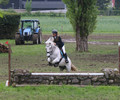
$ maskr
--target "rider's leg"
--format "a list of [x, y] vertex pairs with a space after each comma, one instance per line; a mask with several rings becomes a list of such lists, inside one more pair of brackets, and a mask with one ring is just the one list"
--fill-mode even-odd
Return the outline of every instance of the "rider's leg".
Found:
[[65, 58], [65, 62], [68, 63], [69, 62], [67, 58], [67, 55], [65, 50], [65, 46], [62, 47], [63, 54]]

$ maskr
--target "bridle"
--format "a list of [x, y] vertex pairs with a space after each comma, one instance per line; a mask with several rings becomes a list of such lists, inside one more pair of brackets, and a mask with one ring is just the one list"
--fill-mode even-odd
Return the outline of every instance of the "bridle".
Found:
[[47, 52], [47, 51], [45, 52], [50, 55], [46, 56], [49, 58], [53, 53], [53, 49], [51, 45], [51, 51]]
[[[54, 50], [52, 45], [51, 45], [51, 49], [48, 53], [48, 51], [46, 51], [47, 55], [47, 57], [51, 59], [51, 56], [55, 50], [55, 48]], [[62, 55], [59, 61], [59, 62], [56, 63], [59, 64], [63, 58]], [[50, 48], [49, 46], [46, 46], [46, 48], [49, 47]]]

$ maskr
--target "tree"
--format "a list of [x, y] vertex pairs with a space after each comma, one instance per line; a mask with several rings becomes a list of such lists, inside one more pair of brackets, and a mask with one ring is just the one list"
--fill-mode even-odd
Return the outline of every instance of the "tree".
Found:
[[69, 18], [71, 25], [72, 23], [73, 28], [76, 33], [76, 50], [79, 51], [88, 51], [88, 35], [93, 32], [93, 31], [95, 27], [97, 15], [96, 0], [63, 0], [67, 7], [67, 14]]
[[29, 15], [31, 13], [32, 7], [31, 8], [32, 4], [32, 0], [27, 0], [26, 3], [25, 8]]
[[0, 11], [0, 17], [4, 18], [3, 17], [3, 15], [1, 9]]
[[108, 6], [109, 5], [111, 0], [97, 0], [97, 5], [99, 10], [106, 10]]
[[[3, 5], [4, 5], [8, 4], [9, 0], [0, 0], [0, 4]], [[2, 11], [0, 9], [0, 17], [3, 17]]]
[[9, 0], [0, 0], [0, 4], [3, 5], [4, 5], [8, 4]]
[[120, 0], [115, 0], [115, 8], [116, 10], [120, 10]]

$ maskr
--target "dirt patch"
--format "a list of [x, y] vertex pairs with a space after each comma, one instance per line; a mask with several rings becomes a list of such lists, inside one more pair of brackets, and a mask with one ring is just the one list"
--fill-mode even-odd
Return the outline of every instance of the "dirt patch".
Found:
[[[120, 40], [120, 35], [91, 35], [89, 36], [89, 40], [97, 40], [97, 41], [90, 41], [90, 42], [88, 42], [89, 44], [98, 44], [98, 45], [117, 45], [117, 42], [115, 41], [114, 40], [118, 40], [118, 41]], [[70, 42], [76, 42], [75, 37], [69, 35], [61, 35], [63, 42], [69, 42], [70, 43]], [[45, 40], [46, 41], [49, 37], [51, 37], [52, 35], [43, 35], [42, 39], [43, 38], [43, 40]], [[104, 40], [109, 42], [103, 42], [103, 41], [99, 41], [99, 40]], [[113, 42], [110, 42], [111, 40], [113, 40]], [[109, 40], [109, 41], [108, 40]]]
[[107, 55], [96, 55], [92, 57], [92, 60], [101, 62], [108, 63], [109, 62], [114, 63], [118, 62], [118, 55], [116, 54], [112, 55], [114, 54], [109, 55], [111, 54]]
[[86, 60], [90, 61], [94, 61], [97, 62], [95, 61], [106, 63], [110, 63], [108, 62], [114, 63], [118, 62], [118, 56], [119, 55], [115, 54], [101, 55], [94, 55], [88, 54], [88, 57], [84, 57], [83, 55], [76, 55], [76, 59], [78, 59], [86, 61]]
[[[106, 35], [108, 34], [102, 35], [104, 34], [98, 35], [99, 34], [95, 35], [91, 35], [90, 34], [89, 39], [99, 40], [100, 39], [107, 40], [105, 39], [109, 40], [114, 39], [120, 40], [120, 35], [118, 35], [114, 34], [116, 35], [112, 34]], [[75, 41], [75, 37], [70, 35], [59, 35], [64, 39], [74, 39]], [[53, 35], [43, 35], [43, 39], [47, 40], [48, 38], [52, 36]]]
[[[61, 38], [64, 39], [71, 39], [75, 40], [75, 37], [74, 37], [70, 35], [61, 35]], [[43, 40], [47, 41], [45, 40], [49, 39], [49, 37], [53, 36], [51, 35], [44, 35], [42, 36]]]
[[96, 35], [91, 35], [90, 34], [89, 39], [93, 39], [97, 40], [102, 39], [106, 40], [115, 39], [120, 40], [120, 35], [109, 34], [107, 35], [108, 34], [104, 35], [103, 34], [99, 35], [98, 34]]

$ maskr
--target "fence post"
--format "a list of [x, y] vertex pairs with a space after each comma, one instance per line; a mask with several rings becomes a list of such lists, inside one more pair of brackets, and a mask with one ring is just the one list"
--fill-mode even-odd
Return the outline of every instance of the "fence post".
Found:
[[8, 81], [7, 85], [10, 86], [11, 84], [11, 45], [7, 42], [9, 41], [5, 42], [8, 46]]
[[9, 62], [8, 66], [9, 72], [8, 70], [9, 76], [9, 87], [11, 84], [11, 46], [12, 45], [8, 44], [9, 49], [8, 56], [8, 64]]
[[119, 70], [119, 74], [120, 72], [120, 42], [118, 42], [118, 51], [119, 55], [118, 53], [119, 58], [118, 56], [119, 60], [119, 66], [118, 64]]

